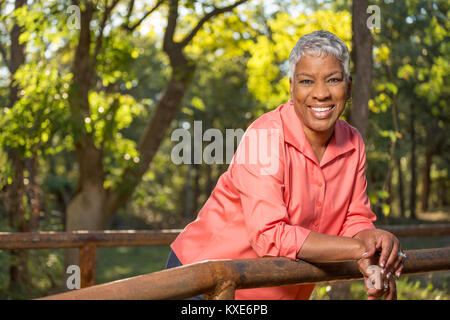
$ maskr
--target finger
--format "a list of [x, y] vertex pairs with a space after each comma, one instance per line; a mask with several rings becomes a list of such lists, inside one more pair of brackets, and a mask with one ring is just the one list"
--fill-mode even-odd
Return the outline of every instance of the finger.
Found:
[[403, 270], [404, 266], [403, 261], [396, 267], [395, 271], [395, 275], [398, 279], [399, 278]]
[[381, 243], [381, 250], [382, 250], [380, 255], [379, 264], [381, 268], [385, 269], [387, 261], [390, 255], [392, 248], [393, 244], [394, 243], [385, 237], [382, 238], [384, 239], [380, 239]]
[[[384, 293], [382, 286], [381, 286], [380, 290], [376, 288], [376, 284], [377, 280], [373, 278], [373, 274], [372, 272], [369, 276], [369, 277], [364, 276], [364, 282], [366, 290], [368, 296], [368, 300], [374, 300], [380, 298]], [[367, 274], [371, 273], [366, 269], [365, 268], [363, 274], [365, 273]], [[371, 285], [368, 281], [372, 281]]]
[[383, 238], [381, 237], [377, 237], [376, 242], [376, 248], [377, 250], [381, 250], [382, 248]]
[[368, 275], [367, 268], [369, 267], [370, 263], [371, 262], [367, 259], [361, 259], [357, 260], [357, 263], [359, 270], [364, 277], [369, 277], [370, 275], [369, 273]]
[[[369, 277], [365, 277], [364, 280], [365, 285], [367, 294], [375, 299], [377, 299], [381, 297], [384, 293], [383, 286], [383, 281], [379, 272], [378, 270], [378, 276], [376, 271], [372, 268], [372, 273]], [[378, 268], [378, 265], [374, 267]]]
[[367, 289], [366, 287], [366, 291], [368, 295], [368, 300], [374, 300], [378, 299], [384, 294], [384, 290], [382, 289]]
[[369, 258], [374, 256], [377, 250], [377, 243], [376, 238], [370, 238], [372, 239], [368, 240], [365, 242], [366, 250], [364, 257], [365, 258]]
[[395, 280], [391, 279], [389, 282], [389, 286], [388, 291], [385, 297], [385, 300], [397, 300], [397, 298], [396, 285]]
[[398, 239], [397, 241], [393, 241], [393, 243], [389, 257], [386, 263], [385, 269], [387, 270], [388, 274], [388, 276], [392, 272], [394, 264], [400, 258], [399, 255], [399, 246]]
[[[403, 256], [399, 255], [392, 269], [395, 274], [396, 277], [399, 278], [403, 269], [405, 259], [407, 259]], [[402, 247], [400, 243], [399, 245], [399, 252], [402, 253], [403, 253]]]

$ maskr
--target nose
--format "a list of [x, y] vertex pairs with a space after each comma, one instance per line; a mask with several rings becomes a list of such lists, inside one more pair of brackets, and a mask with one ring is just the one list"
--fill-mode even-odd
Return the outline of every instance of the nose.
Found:
[[319, 101], [322, 101], [327, 99], [330, 98], [331, 95], [329, 90], [325, 83], [324, 83], [321, 81], [317, 81], [312, 89], [312, 90], [311, 94], [313, 98]]

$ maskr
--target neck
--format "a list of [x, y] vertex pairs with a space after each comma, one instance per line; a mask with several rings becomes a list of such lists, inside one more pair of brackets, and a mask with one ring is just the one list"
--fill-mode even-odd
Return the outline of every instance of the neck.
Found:
[[333, 134], [334, 130], [334, 128], [328, 131], [324, 132], [319, 132], [313, 131], [308, 128], [305, 126], [303, 126], [304, 133], [310, 144], [313, 149], [318, 149], [325, 148], [328, 144]]

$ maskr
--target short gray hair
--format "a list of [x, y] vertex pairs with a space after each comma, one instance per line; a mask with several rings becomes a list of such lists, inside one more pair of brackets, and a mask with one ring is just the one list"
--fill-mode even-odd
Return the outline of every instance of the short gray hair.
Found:
[[320, 30], [305, 35], [300, 38], [292, 50], [289, 56], [289, 76], [292, 81], [294, 80], [294, 74], [296, 65], [305, 54], [314, 54], [318, 56], [327, 55], [333, 55], [342, 63], [344, 71], [344, 75], [347, 80], [350, 76], [349, 68], [350, 60], [348, 48], [344, 42], [331, 32]]

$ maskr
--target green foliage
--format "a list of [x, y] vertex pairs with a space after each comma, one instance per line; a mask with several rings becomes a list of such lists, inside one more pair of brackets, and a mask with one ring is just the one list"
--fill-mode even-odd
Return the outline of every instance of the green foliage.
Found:
[[[63, 230], [64, 212], [77, 184], [78, 169], [74, 147], [83, 132], [90, 133], [103, 157], [104, 189], [113, 188], [125, 167], [139, 165], [142, 156], [136, 151], [139, 141], [171, 74], [170, 62], [162, 49], [162, 34], [157, 31], [158, 17], [151, 16], [145, 21], [150, 32], [141, 27], [130, 33], [120, 26], [126, 19], [123, 9], [115, 11], [105, 29], [102, 46], [96, 61], [92, 90], [88, 94], [89, 110], [72, 113], [69, 102], [71, 90], [75, 90], [72, 71], [79, 30], [69, 28], [67, 8], [73, 2], [64, 0], [39, 1], [5, 14], [0, 17], [0, 44], [8, 50], [9, 43], [8, 34], [16, 20], [22, 28], [20, 40], [25, 45], [26, 61], [12, 77], [19, 88], [19, 100], [8, 109], [9, 82], [0, 80], [0, 189], [4, 189], [14, 179], [12, 166], [7, 157], [8, 150], [18, 150], [24, 158], [37, 158], [39, 165], [36, 181], [42, 191], [43, 215], [40, 220], [41, 230]], [[202, 120], [203, 130], [217, 127], [224, 135], [226, 129], [244, 129], [257, 117], [289, 99], [288, 56], [298, 37], [315, 30], [325, 29], [335, 33], [351, 48], [351, 0], [323, 1], [307, 0], [300, 7], [297, 1], [275, 1], [270, 7], [263, 1], [252, 1], [230, 13], [218, 16], [204, 25], [185, 49], [185, 54], [196, 66], [196, 72], [177, 116], [145, 175], [136, 188], [131, 201], [109, 222], [112, 228], [156, 228], [183, 227], [187, 221], [195, 217], [221, 173], [227, 169], [227, 164], [174, 165], [170, 157], [174, 143], [169, 139], [172, 131], [194, 121]], [[414, 106], [419, 179], [424, 165], [426, 152], [434, 152], [430, 175], [432, 208], [449, 206], [450, 200], [448, 127], [450, 119], [449, 96], [450, 47], [449, 42], [449, 6], [446, 1], [436, 0], [379, 1], [373, 2], [381, 8], [381, 29], [374, 32], [372, 98], [369, 103], [370, 121], [366, 146], [368, 190], [372, 206], [381, 217], [397, 215], [398, 187], [397, 169], [402, 171], [406, 187], [411, 180], [410, 165], [411, 138], [409, 132], [412, 105]], [[62, 254], [50, 251], [29, 255], [33, 286], [41, 295], [62, 284]], [[99, 257], [117, 265], [99, 269], [99, 281], [108, 281], [128, 275], [154, 271], [153, 266], [126, 259], [128, 264], [120, 264], [125, 253], [151, 259], [153, 253], [130, 249], [118, 249], [115, 253], [100, 253]], [[204, 14], [216, 6], [226, 5], [228, 1], [180, 1], [182, 8], [174, 39], [182, 40]], [[406, 278], [399, 283], [402, 299], [448, 297], [448, 289]], [[6, 292], [9, 261], [7, 252], [0, 252], [0, 292]], [[93, 40], [99, 34], [103, 10], [101, 1], [96, 8], [90, 31]], [[387, 173], [392, 160], [391, 147], [394, 142], [401, 167], [392, 171], [391, 190], [387, 188]], [[9, 230], [4, 205], [0, 202], [0, 230]], [[138, 21], [148, 6], [136, 9], [129, 21]], [[326, 286], [316, 289], [317, 297], [325, 299], [329, 293]], [[164, 20], [167, 16], [167, 5], [163, 4], [156, 13]], [[356, 285], [351, 287], [355, 297], [362, 297], [361, 288]], [[398, 119], [398, 128], [393, 124], [394, 105]], [[6, 66], [3, 58], [0, 72], [6, 73]], [[162, 250], [154, 255], [162, 258], [167, 253]], [[130, 179], [129, 188], [134, 187], [137, 182]], [[91, 43], [90, 54], [95, 52], [95, 44]], [[53, 271], [48, 271], [47, 264], [52, 264]], [[418, 193], [424, 188], [419, 182]], [[197, 198], [192, 200], [194, 189]]]
[[[11, 108], [3, 108], [0, 112], [0, 125], [2, 128], [0, 135], [0, 142], [6, 149], [13, 148], [22, 151], [25, 157], [29, 157], [34, 154], [58, 152], [52, 148], [51, 141], [55, 134], [66, 124], [68, 119], [65, 104], [67, 100], [67, 80], [68, 76], [61, 76], [56, 68], [52, 69], [51, 64], [37, 63], [30, 63], [25, 65], [16, 72], [15, 79], [20, 88], [20, 100]], [[61, 147], [57, 147], [60, 151]]]
[[[448, 4], [442, 1], [408, 1], [404, 3], [378, 1], [382, 15], [380, 31], [374, 34], [374, 65], [372, 98], [369, 104], [371, 133], [366, 144], [369, 151], [368, 157], [369, 161], [368, 165], [369, 189], [373, 199], [377, 191], [386, 187], [386, 172], [391, 156], [385, 157], [375, 155], [389, 155], [392, 143], [396, 143], [395, 156], [404, 159], [406, 171], [411, 157], [410, 149], [412, 141], [410, 137], [411, 117], [415, 118], [414, 125], [419, 136], [415, 138], [418, 144], [417, 157], [428, 152], [433, 152], [435, 156], [446, 158], [444, 154], [448, 145], [446, 137], [450, 123], [450, 109], [448, 103], [449, 71], [448, 59], [450, 55], [448, 50], [449, 24], [445, 16], [448, 12]], [[408, 172], [402, 172], [407, 184], [411, 176]], [[444, 160], [444, 167], [448, 167], [448, 160]], [[394, 116], [397, 116], [397, 124], [394, 123]], [[380, 208], [387, 204], [381, 201]], [[409, 187], [404, 193], [408, 196]], [[396, 208], [390, 212], [399, 212]]]
[[38, 249], [40, 250], [27, 250], [28, 260], [27, 264], [30, 282], [19, 291], [10, 292], [9, 283], [9, 266], [11, 263], [11, 256], [8, 251], [0, 251], [0, 299], [27, 299], [38, 298], [47, 295], [52, 292], [60, 292], [65, 284], [63, 283], [64, 267], [64, 254], [63, 250]]

